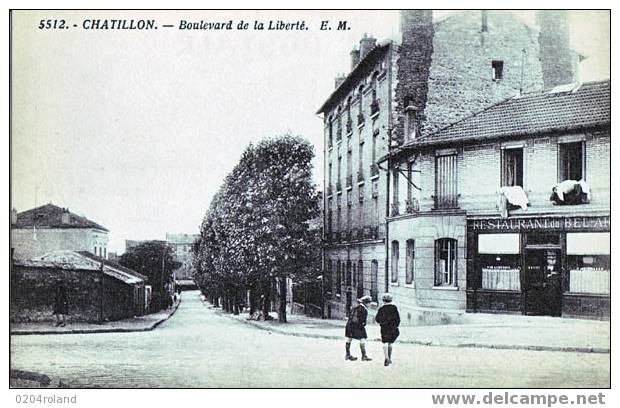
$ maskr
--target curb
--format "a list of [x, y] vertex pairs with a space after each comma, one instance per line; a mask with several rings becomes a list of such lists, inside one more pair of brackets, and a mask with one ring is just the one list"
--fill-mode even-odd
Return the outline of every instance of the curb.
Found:
[[[562, 352], [587, 353], [606, 354], [610, 354], [610, 348], [588, 347], [575, 347], [520, 345], [491, 344], [481, 343], [465, 343], [453, 344], [439, 343], [415, 340], [399, 340], [398, 343], [405, 344], [435, 347], [460, 348], [479, 348], [503, 350], [545, 351]], [[268, 327], [254, 321], [236, 319], [222, 312], [214, 311], [217, 315], [229, 318], [231, 320], [244, 323], [258, 329], [283, 335], [299, 337], [339, 340], [343, 340], [345, 336], [340, 336], [306, 333], [294, 333], [272, 327]], [[380, 342], [380, 338], [369, 338], [367, 341]], [[206, 305], [206, 301], [202, 302]]]
[[151, 331], [170, 318], [175, 313], [182, 301], [182, 296], [181, 296], [171, 312], [166, 316], [156, 321], [151, 323], [147, 326], [135, 328], [128, 328], [118, 327], [110, 328], [80, 329], [60, 330], [40, 331], [34, 330], [12, 331], [11, 330], [10, 335], [43, 335], [76, 334], [89, 334], [112, 333], [144, 332]]

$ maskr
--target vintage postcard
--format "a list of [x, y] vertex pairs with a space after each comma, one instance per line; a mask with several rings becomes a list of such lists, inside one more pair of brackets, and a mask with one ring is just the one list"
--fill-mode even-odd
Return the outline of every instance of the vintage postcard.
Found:
[[[10, 11], [10, 388], [394, 388], [431, 389], [433, 405], [564, 404], [604, 404], [610, 383], [611, 201], [611, 153], [610, 10], [16, 10]], [[21, 392], [17, 403], [71, 403], [61, 391], [44, 394]], [[486, 393], [439, 393], [438, 388], [482, 388]], [[578, 388], [577, 392], [522, 393], [521, 389]]]

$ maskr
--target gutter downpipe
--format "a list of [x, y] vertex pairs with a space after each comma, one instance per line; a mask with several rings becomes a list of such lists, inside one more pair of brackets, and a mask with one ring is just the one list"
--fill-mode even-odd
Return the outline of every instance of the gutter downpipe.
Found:
[[385, 245], [384, 280], [384, 288], [386, 293], [389, 292], [389, 259], [390, 255], [389, 250], [389, 224], [388, 220], [390, 207], [390, 177], [391, 155], [392, 123], [392, 74], [393, 48], [393, 44], [392, 42], [388, 53], [389, 57], [388, 70], [388, 127], [387, 131], [388, 135], [387, 141], [388, 151], [386, 178], [386, 197], [385, 220]]

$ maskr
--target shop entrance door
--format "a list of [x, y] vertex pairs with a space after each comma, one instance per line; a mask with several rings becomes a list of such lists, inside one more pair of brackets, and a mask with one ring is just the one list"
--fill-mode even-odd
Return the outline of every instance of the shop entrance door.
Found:
[[562, 285], [561, 262], [561, 253], [560, 249], [554, 248], [526, 248], [525, 255], [525, 273], [523, 285], [524, 307], [525, 313], [529, 315], [538, 315], [561, 316], [561, 289]]

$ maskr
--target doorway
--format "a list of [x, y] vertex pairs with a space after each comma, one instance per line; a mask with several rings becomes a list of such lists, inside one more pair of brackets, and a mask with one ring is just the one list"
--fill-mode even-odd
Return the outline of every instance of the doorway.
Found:
[[560, 248], [526, 248], [525, 253], [525, 270], [523, 282], [524, 309], [524, 313], [528, 315], [536, 315], [561, 316], [562, 285], [561, 252]]

